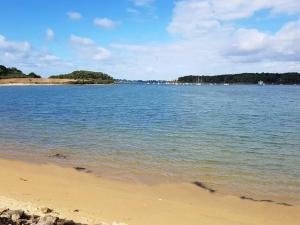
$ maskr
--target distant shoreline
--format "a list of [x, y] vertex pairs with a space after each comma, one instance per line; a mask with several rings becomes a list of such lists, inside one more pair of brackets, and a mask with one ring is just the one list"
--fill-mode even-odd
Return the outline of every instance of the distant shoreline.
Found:
[[73, 85], [80, 86], [82, 85], [87, 86], [85, 85], [92, 86], [98, 86], [109, 85], [113, 85], [111, 84], [83, 84], [67, 83], [15, 83], [1, 84], [0, 82], [0, 87], [10, 87], [27, 86], [69, 86]]
[[210, 83], [215, 84], [213, 83], [222, 84], [238, 84], [242, 83], [247, 84], [258, 84], [262, 85], [267, 84], [276, 84], [278, 85], [283, 84], [287, 84], [291, 85], [296, 84], [300, 84], [300, 73], [294, 72], [290, 72], [286, 73], [248, 73], [232, 74], [216, 75], [212, 76], [202, 75], [191, 75], [180, 77], [178, 78], [178, 82], [185, 83]]
[[21, 86], [30, 85], [62, 85], [71, 84], [75, 85], [98, 84], [152, 84], [183, 85], [230, 85], [234, 84], [241, 85], [294, 85], [300, 84], [300, 72], [270, 73], [271, 72], [254, 73], [249, 73], [249, 72], [234, 74], [208, 75], [185, 75], [172, 80], [164, 80], [160, 79], [144, 80], [136, 79], [138, 80], [118, 79], [114, 78], [110, 75], [105, 73], [85, 70], [77, 70], [70, 73], [57, 75], [52, 75], [47, 78], [45, 78], [32, 72], [28, 74], [23, 73], [22, 71], [14, 67], [6, 67], [0, 64], [0, 84]]
[[[58, 79], [50, 78], [52, 79], [46, 78], [11, 78], [9, 79], [0, 79], [0, 86], [46, 86], [69, 85], [106, 85], [108, 84], [86, 83], [78, 83], [78, 80], [72, 79], [66, 79], [56, 78]], [[124, 84], [124, 85], [128, 84], [149, 85], [166, 85], [183, 86], [188, 85], [192, 86], [199, 85], [207, 86], [222, 85], [226, 86], [227, 85], [293, 85], [297, 86], [300, 85], [299, 83], [291, 84], [285, 83], [281, 84], [277, 83], [245, 83], [241, 82], [231, 83], [214, 83], [204, 82], [200, 83], [192, 82], [181, 82], [159, 81], [128, 81], [122, 81], [118, 80], [114, 83], [107, 83], [110, 84], [116, 84], [120, 85]]]
[[134, 85], [157, 86], [161, 85], [166, 86], [213, 86], [300, 86], [300, 84], [267, 84], [261, 85], [257, 84], [241, 83], [229, 83], [231, 84], [223, 83], [212, 84], [208, 83], [201, 83], [200, 85], [196, 83], [159, 83], [161, 84], [155, 83], [147, 84], [146, 82], [138, 83], [133, 82], [131, 83], [123, 83], [103, 84], [87, 84], [67, 83], [18, 83], [20, 82], [14, 83], [10, 83], [12, 82], [6, 83], [1, 83], [0, 81], [0, 87], [7, 87], [36, 86], [74, 86], [72, 85], [79, 86], [97, 86], [118, 85]]

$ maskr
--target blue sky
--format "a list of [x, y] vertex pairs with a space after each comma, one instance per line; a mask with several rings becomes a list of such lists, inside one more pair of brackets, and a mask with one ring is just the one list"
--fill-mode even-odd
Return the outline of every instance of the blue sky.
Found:
[[275, 72], [300, 71], [300, 47], [298, 47], [300, 39], [300, 0], [255, 0], [251, 1], [241, 0], [183, 0], [179, 1], [165, 0], [66, 0], [2, 0], [0, 8], [0, 64], [7, 66], [15, 66], [27, 72], [33, 71], [45, 76], [68, 72], [78, 69], [84, 69], [102, 71], [112, 74], [115, 78], [140, 79], [174, 79], [181, 75], [190, 74], [211, 74], [249, 72]]

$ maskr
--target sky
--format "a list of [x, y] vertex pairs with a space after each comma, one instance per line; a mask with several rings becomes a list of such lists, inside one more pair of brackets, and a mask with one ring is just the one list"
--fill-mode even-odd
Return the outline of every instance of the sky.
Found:
[[249, 72], [300, 72], [300, 0], [141, 0], [9, 0], [1, 0], [0, 9], [0, 64], [9, 67], [16, 67], [27, 73], [32, 71], [45, 77], [56, 74], [68, 73], [75, 70], [86, 70], [101, 71], [121, 79], [140, 79], [144, 80], [159, 79], [172, 80], [180, 76], [193, 74], [204, 75]]

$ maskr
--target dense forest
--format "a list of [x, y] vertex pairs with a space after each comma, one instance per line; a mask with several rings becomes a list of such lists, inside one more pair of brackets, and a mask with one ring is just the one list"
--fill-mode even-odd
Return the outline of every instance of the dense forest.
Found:
[[262, 81], [266, 84], [300, 84], [300, 73], [295, 72], [292, 72], [288, 73], [248, 73], [234, 74], [218, 75], [212, 76], [192, 75], [180, 77], [178, 78], [178, 82], [185, 83], [227, 83], [231, 84], [235, 83], [246, 84], [256, 84], [260, 81]]
[[114, 83], [114, 79], [110, 76], [107, 74], [101, 72], [97, 72], [80, 70], [81, 71], [73, 71], [72, 73], [59, 75], [51, 76], [50, 75], [49, 79], [75, 79], [77, 84], [107, 84]]
[[14, 67], [8, 68], [2, 65], [0, 65], [0, 79], [20, 78], [41, 78], [41, 76], [37, 75], [36, 74], [32, 72], [27, 75], [25, 74], [20, 70]]

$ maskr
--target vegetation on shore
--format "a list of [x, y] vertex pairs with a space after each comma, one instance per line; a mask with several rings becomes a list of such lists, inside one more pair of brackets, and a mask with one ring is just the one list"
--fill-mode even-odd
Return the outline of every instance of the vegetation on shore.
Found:
[[[266, 84], [300, 84], [300, 73], [296, 72], [291, 72], [287, 73], [251, 73], [229, 74], [209, 76], [207, 75], [191, 75], [179, 77], [177, 81], [172, 82], [185, 83], [213, 83], [220, 84], [224, 83], [235, 84], [233, 83], [242, 84], [257, 84], [258, 82], [262, 82]], [[138, 81], [118, 80], [114, 80], [114, 78], [107, 74], [100, 72], [89, 71], [83, 70], [79, 70], [66, 74], [54, 75], [49, 77], [50, 80], [59, 79], [65, 79], [72, 80], [66, 83], [73, 84], [111, 84], [115, 82], [120, 83], [165, 83], [168, 81]], [[0, 79], [28, 78], [41, 78], [41, 76], [36, 74], [32, 72], [28, 74], [23, 73], [22, 71], [14, 67], [6, 67], [0, 64]]]
[[260, 81], [264, 82], [266, 84], [300, 84], [300, 73], [295, 72], [292, 72], [288, 73], [248, 73], [234, 74], [218, 75], [212, 76], [192, 75], [180, 77], [178, 78], [178, 82], [183, 83], [229, 83], [252, 84], [256, 84]]
[[20, 70], [14, 67], [9, 68], [2, 65], [0, 65], [0, 79], [4, 79], [19, 78], [40, 78], [42, 77], [32, 72], [27, 75], [25, 74]]
[[76, 80], [76, 81], [72, 83], [81, 84], [109, 84], [114, 83], [114, 79], [110, 75], [100, 72], [87, 71], [83, 70], [78, 70], [80, 71], [74, 71], [68, 74], [64, 74], [52, 76], [49, 77], [49, 79], [72, 79]]
[[[75, 80], [67, 83], [74, 84], [109, 84], [114, 83], [114, 79], [110, 75], [100, 72], [88, 71], [82, 70], [78, 70], [80, 71], [74, 71], [70, 73], [66, 74], [56, 75], [50, 76], [49, 79], [64, 79]], [[28, 74], [23, 73], [22, 71], [14, 67], [9, 68], [2, 65], [0, 65], [0, 79], [6, 79], [27, 78], [40, 78], [42, 77], [32, 72]]]

